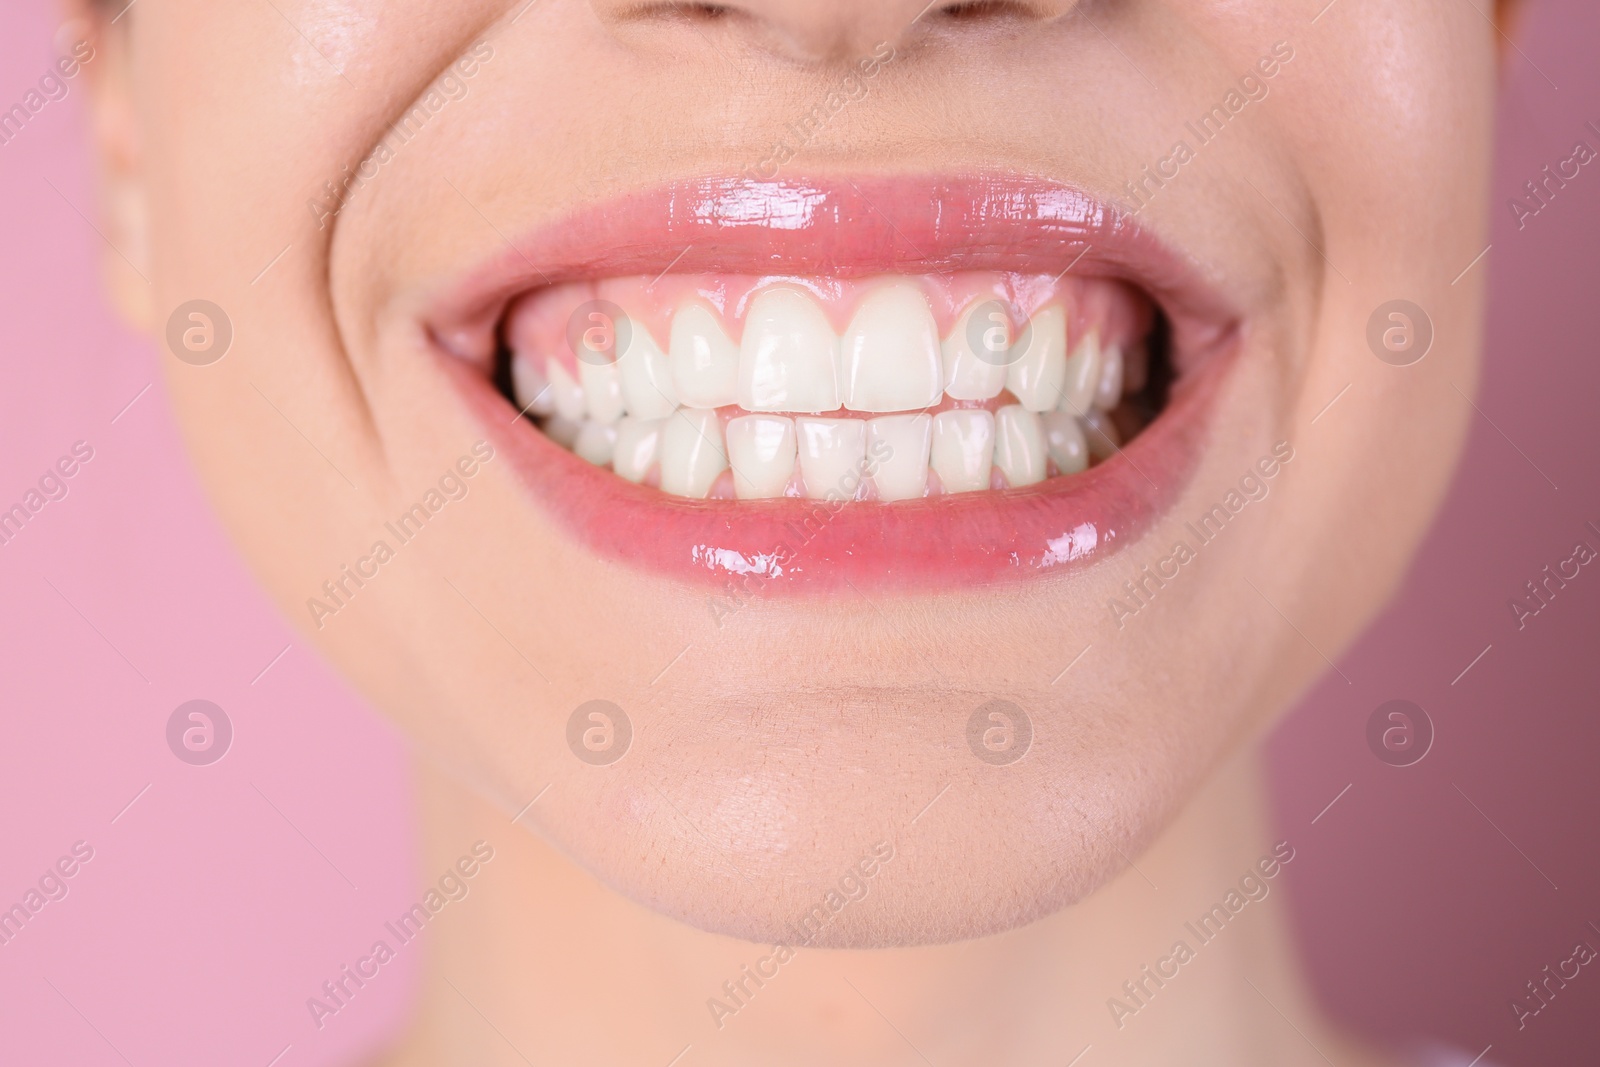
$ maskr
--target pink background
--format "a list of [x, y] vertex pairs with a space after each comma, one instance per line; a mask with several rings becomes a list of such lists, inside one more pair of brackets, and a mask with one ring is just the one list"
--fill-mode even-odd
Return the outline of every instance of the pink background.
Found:
[[[1546, 1066], [1600, 1063], [1600, 966], [1587, 968], [1520, 1032], [1508, 1001], [1585, 939], [1599, 951], [1600, 882], [1600, 561], [1589, 566], [1519, 632], [1508, 602], [1546, 567], [1567, 559], [1580, 539], [1600, 550], [1600, 484], [1600, 363], [1596, 360], [1595, 317], [1600, 284], [1600, 160], [1590, 164], [1520, 231], [1507, 202], [1544, 168], [1568, 158], [1579, 138], [1599, 150], [1600, 72], [1600, 11], [1591, 3], [1533, 0], [1510, 56], [1502, 99], [1491, 252], [1475, 269], [1490, 268], [1491, 291], [1486, 368], [1468, 449], [1451, 494], [1399, 597], [1384, 617], [1338, 664], [1351, 683], [1330, 674], [1271, 740], [1281, 831], [1306, 844], [1289, 873], [1302, 937], [1325, 1000], [1339, 1015], [1371, 1034], [1447, 1036], [1471, 1057], [1493, 1043], [1487, 1062]], [[1394, 697], [1414, 701], [1428, 711], [1437, 732], [1433, 751], [1417, 765], [1398, 770], [1373, 759], [1363, 738], [1366, 719], [1378, 705]], [[1348, 783], [1352, 789], [1313, 825], [1308, 824]], [[1465, 403], [1449, 393], [1439, 403]]]
[[[404, 744], [287, 628], [242, 568], [203, 501], [180, 448], [151, 347], [118, 328], [98, 293], [93, 198], [82, 142], [81, 83], [0, 150], [0, 314], [8, 356], [0, 367], [0, 508], [9, 507], [79, 439], [96, 455], [11, 543], [0, 547], [0, 809], [4, 814], [0, 907], [10, 906], [78, 839], [92, 844], [95, 856], [0, 954], [0, 1062], [38, 1064], [147, 1064], [338, 1065], [371, 1051], [399, 1026], [416, 978], [416, 951], [389, 966], [319, 1033], [303, 1003], [415, 896]], [[1370, 1033], [1403, 1041], [1442, 1040], [1506, 1065], [1568, 1065], [1600, 1047], [1600, 972], [1587, 969], [1520, 1033], [1507, 1002], [1582, 937], [1600, 947], [1600, 862], [1594, 826], [1599, 809], [1600, 575], [1588, 569], [1519, 633], [1505, 601], [1600, 524], [1600, 428], [1594, 319], [1600, 270], [1600, 169], [1589, 167], [1519, 233], [1504, 201], [1546, 164], [1561, 161], [1600, 113], [1600, 13], [1582, 2], [1535, 2], [1507, 76], [1492, 252], [1475, 268], [1493, 276], [1489, 361], [1470, 446], [1454, 491], [1399, 600], [1332, 675], [1271, 740], [1281, 830], [1298, 845], [1291, 878], [1301, 933], [1323, 995], [1340, 1016]], [[53, 61], [51, 8], [13, 4], [0, 37], [0, 102], [19, 100]], [[1390, 768], [1366, 750], [1364, 723], [1377, 704], [1399, 696], [1422, 704], [1438, 730], [1433, 751], [1416, 767]], [[165, 748], [164, 723], [176, 705], [200, 697], [222, 705], [235, 723], [233, 749], [214, 766], [188, 767]]]

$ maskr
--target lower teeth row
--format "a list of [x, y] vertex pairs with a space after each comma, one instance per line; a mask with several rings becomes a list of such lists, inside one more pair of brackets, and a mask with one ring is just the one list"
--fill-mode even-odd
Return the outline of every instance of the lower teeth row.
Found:
[[1117, 452], [1122, 436], [1108, 412], [1095, 408], [1079, 416], [1058, 410], [1039, 414], [1012, 403], [993, 410], [971, 408], [860, 419], [740, 413], [738, 408], [715, 410], [681, 408], [665, 418], [647, 419], [625, 416], [611, 424], [552, 416], [539, 421], [544, 434], [590, 463], [611, 469], [622, 478], [682, 497], [756, 499], [782, 497], [896, 500], [1035, 484], [1051, 476], [1077, 473]]

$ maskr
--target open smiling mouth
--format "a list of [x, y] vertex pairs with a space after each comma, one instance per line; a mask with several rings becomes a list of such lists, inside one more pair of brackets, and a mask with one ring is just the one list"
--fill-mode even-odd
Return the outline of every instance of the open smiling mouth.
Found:
[[705, 275], [612, 279], [548, 287], [517, 301], [505, 326], [511, 396], [549, 438], [622, 477], [677, 496], [740, 500], [792, 497], [834, 501], [894, 501], [1030, 485], [1105, 461], [1160, 410], [1166, 378], [1164, 352], [1157, 348], [1157, 376], [1150, 377], [1149, 305], [1117, 282], [980, 272], [948, 275], [888, 275], [864, 280]]
[[877, 177], [838, 181], [701, 180], [679, 183], [595, 206], [527, 237], [448, 296], [426, 323], [456, 382], [542, 507], [584, 545], [603, 556], [684, 578], [760, 580], [778, 589], [859, 584], [922, 589], [1035, 574], [1099, 558], [1138, 535], [1173, 502], [1197, 459], [1219, 380], [1240, 335], [1237, 317], [1192, 267], [1116, 210], [1064, 185], [1010, 175], [961, 178]]

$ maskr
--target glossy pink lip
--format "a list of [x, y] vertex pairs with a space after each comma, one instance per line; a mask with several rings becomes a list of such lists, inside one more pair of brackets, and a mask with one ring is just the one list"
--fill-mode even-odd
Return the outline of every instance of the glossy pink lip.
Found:
[[[842, 587], [927, 590], [1029, 576], [1096, 561], [1136, 538], [1174, 501], [1194, 468], [1238, 331], [1238, 317], [1195, 269], [1118, 210], [1066, 186], [1017, 176], [905, 177], [765, 182], [726, 178], [681, 182], [598, 204], [532, 234], [449, 294], [424, 320], [445, 366], [495, 446], [508, 458], [541, 506], [580, 542], [602, 557], [687, 580], [761, 587], [761, 591]], [[535, 286], [576, 278], [658, 273], [672, 271], [813, 274], [1006, 270], [1053, 274], [1064, 270], [1127, 279], [1154, 296], [1170, 319], [1177, 375], [1166, 410], [1120, 455], [1081, 474], [1020, 489], [951, 495], [897, 503], [689, 500], [630, 483], [567, 453], [522, 421], [489, 379], [497, 323], [509, 299]]]

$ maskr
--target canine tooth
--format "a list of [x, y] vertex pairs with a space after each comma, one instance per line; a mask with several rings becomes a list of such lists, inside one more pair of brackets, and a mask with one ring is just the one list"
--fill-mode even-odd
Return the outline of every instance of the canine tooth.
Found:
[[637, 322], [630, 322], [630, 342], [618, 361], [622, 395], [628, 414], [645, 419], [666, 418], [678, 405], [677, 393], [674, 386], [671, 363], [645, 328]]
[[867, 421], [868, 449], [877, 464], [872, 479], [881, 500], [887, 501], [920, 498], [926, 494], [933, 417], [927, 414], [884, 416]]
[[999, 409], [996, 415], [996, 438], [994, 463], [1005, 474], [1008, 484], [1014, 488], [1042, 481], [1045, 474], [1046, 444], [1038, 415], [1019, 405], [1008, 405]]
[[547, 419], [541, 425], [541, 429], [545, 436], [567, 450], [572, 450], [581, 429], [582, 422], [558, 414]]
[[583, 389], [588, 417], [595, 421], [607, 424], [614, 423], [625, 411], [622, 393], [620, 372], [615, 362], [597, 364], [579, 359], [578, 364], [578, 379]]
[[1106, 412], [1099, 410], [1091, 410], [1081, 419], [1090, 456], [1097, 461], [1104, 461], [1117, 454], [1122, 443], [1120, 433], [1113, 421]]
[[549, 380], [533, 358], [519, 353], [514, 353], [511, 365], [513, 394], [520, 409], [525, 413], [537, 416], [547, 416], [555, 413], [555, 396]]
[[[975, 350], [969, 336], [972, 316], [982, 309], [987, 314], [998, 308], [997, 301], [984, 301], [968, 307], [958, 319], [953, 331], [942, 343], [944, 391], [952, 398], [963, 400], [985, 400], [998, 396], [1005, 386], [1012, 330], [1009, 320], [989, 323], [983, 327], [985, 337], [998, 341], [1003, 337], [1007, 351]], [[1003, 333], [990, 333], [997, 330]]]
[[1081, 416], [1090, 410], [1098, 382], [1101, 361], [1100, 348], [1097, 333], [1093, 329], [1082, 337], [1067, 361], [1065, 379], [1058, 410]]
[[1089, 457], [1088, 448], [1083, 428], [1076, 417], [1065, 411], [1047, 412], [1040, 417], [1048, 453], [1061, 474], [1075, 474], [1087, 468]]
[[992, 413], [981, 409], [957, 409], [942, 412], [934, 417], [930, 462], [932, 469], [938, 474], [945, 492], [952, 493], [989, 489], [995, 442], [995, 420]]
[[844, 499], [853, 499], [863, 478], [866, 453], [866, 424], [858, 419], [801, 418], [796, 420], [799, 465], [807, 497], [821, 500], [832, 495]]
[[726, 425], [726, 442], [729, 465], [732, 469], [736, 497], [743, 499], [781, 497], [793, 475], [797, 453], [795, 422], [787, 417], [767, 415], [751, 415], [734, 418]]
[[688, 407], [711, 409], [736, 403], [739, 366], [739, 346], [728, 337], [715, 311], [699, 301], [687, 301], [679, 307], [673, 317], [669, 340], [669, 359], [673, 384], [680, 403]]
[[680, 496], [704, 498], [727, 464], [720, 419], [715, 411], [681, 408], [665, 420], [660, 445], [661, 487], [663, 491]]
[[1120, 345], [1110, 344], [1102, 351], [1102, 364], [1095, 388], [1094, 406], [1107, 411], [1112, 410], [1120, 404], [1124, 385], [1124, 358]]
[[635, 483], [642, 482], [657, 459], [664, 419], [642, 419], [629, 415], [623, 417], [616, 425], [616, 437], [613, 456], [613, 470], [621, 477]]
[[551, 385], [556, 412], [562, 418], [575, 423], [584, 416], [586, 409], [584, 389], [559, 360], [550, 359], [547, 364], [547, 376]]
[[609, 466], [612, 462], [617, 433], [615, 424], [603, 423], [590, 419], [582, 422], [571, 450], [580, 457], [597, 466]]
[[840, 390], [845, 408], [865, 412], [891, 412], [927, 408], [938, 402], [942, 388], [942, 370], [937, 325], [921, 289], [909, 281], [893, 281], [876, 286], [861, 303], [840, 342]]
[[739, 356], [737, 404], [749, 411], [827, 412], [840, 408], [836, 366], [838, 342], [820, 306], [807, 294], [791, 287], [766, 289], [754, 298], [747, 312]]
[[1067, 376], [1066, 333], [1066, 315], [1061, 305], [1050, 305], [1033, 315], [1026, 349], [1008, 368], [1006, 383], [1008, 388], [1023, 407], [1032, 412], [1048, 411], [1058, 403]]

